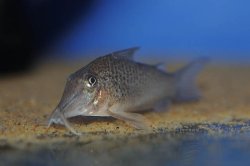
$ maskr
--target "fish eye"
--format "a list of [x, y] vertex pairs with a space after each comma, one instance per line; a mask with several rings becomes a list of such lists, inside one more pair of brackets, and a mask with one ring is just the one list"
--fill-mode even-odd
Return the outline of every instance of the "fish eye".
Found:
[[97, 82], [97, 80], [95, 76], [91, 75], [87, 77], [87, 82], [88, 80], [87, 86], [89, 87], [93, 87]]

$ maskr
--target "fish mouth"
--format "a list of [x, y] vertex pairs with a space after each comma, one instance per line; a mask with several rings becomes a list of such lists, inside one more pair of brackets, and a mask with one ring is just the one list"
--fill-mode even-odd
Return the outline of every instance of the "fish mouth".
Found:
[[47, 128], [48, 128], [53, 124], [58, 124], [63, 125], [71, 132], [76, 135], [81, 135], [81, 133], [77, 132], [70, 124], [63, 113], [62, 113], [58, 107], [57, 107], [51, 115], [48, 121], [48, 124]]

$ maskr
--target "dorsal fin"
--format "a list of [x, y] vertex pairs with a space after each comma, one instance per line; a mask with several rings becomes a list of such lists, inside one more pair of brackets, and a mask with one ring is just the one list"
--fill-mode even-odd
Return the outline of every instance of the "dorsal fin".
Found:
[[134, 58], [134, 53], [140, 48], [138, 47], [134, 47], [130, 48], [122, 50], [116, 51], [110, 54], [115, 58], [120, 58], [132, 60], [134, 59], [133, 56]]

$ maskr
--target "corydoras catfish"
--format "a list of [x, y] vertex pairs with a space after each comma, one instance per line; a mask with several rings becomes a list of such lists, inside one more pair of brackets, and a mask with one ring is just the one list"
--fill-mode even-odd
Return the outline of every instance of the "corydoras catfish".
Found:
[[69, 76], [67, 80], [65, 89], [61, 100], [50, 117], [48, 127], [53, 123], [65, 125], [72, 133], [79, 134], [72, 128], [66, 118], [77, 116], [110, 116], [125, 121], [130, 125], [138, 129], [146, 129], [148, 126], [143, 115], [139, 114], [141, 112], [139, 111], [164, 109], [167, 104], [172, 101], [192, 101], [200, 98], [200, 94], [196, 87], [195, 82], [196, 77], [207, 61], [206, 57], [195, 60], [176, 72], [174, 73], [167, 73], [157, 67], [157, 65], [150, 65], [137, 62], [134, 61], [133, 56], [138, 47], [134, 47], [109, 54], [98, 58], [79, 70]]

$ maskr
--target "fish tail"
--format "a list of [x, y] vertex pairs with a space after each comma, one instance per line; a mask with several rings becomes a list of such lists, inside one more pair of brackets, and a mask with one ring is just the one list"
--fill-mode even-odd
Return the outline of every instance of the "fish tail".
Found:
[[185, 66], [175, 73], [176, 81], [176, 91], [174, 99], [176, 101], [193, 101], [198, 100], [201, 96], [201, 95], [197, 87], [196, 86], [196, 80], [197, 76], [207, 63], [209, 60], [209, 58], [205, 57], [194, 60], [194, 61]]

